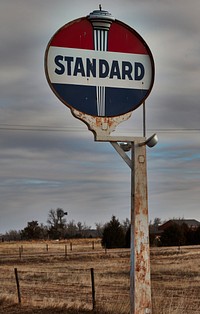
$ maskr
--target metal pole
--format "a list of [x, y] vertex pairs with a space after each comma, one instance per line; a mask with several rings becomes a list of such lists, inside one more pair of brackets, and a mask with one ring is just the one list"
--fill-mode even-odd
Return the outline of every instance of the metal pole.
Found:
[[131, 184], [131, 260], [130, 283], [130, 314], [151, 314], [151, 293], [150, 270], [149, 241], [148, 216], [147, 187], [146, 153], [146, 145], [140, 146], [137, 140], [132, 143], [132, 155]]
[[145, 100], [143, 103], [143, 137], [146, 137], [146, 111]]

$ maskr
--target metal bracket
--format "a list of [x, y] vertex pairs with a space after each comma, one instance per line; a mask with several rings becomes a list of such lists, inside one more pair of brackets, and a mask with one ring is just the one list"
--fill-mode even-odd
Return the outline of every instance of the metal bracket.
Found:
[[140, 137], [124, 136], [117, 136], [107, 135], [103, 134], [105, 135], [96, 135], [95, 137], [95, 141], [106, 142], [134, 142], [136, 145], [144, 142], [145, 141], [145, 137]]
[[95, 141], [106, 142], [110, 142], [111, 144], [117, 152], [122, 158], [130, 168], [132, 171], [133, 167], [133, 164], [131, 159], [120, 146], [118, 143], [119, 142], [130, 142], [132, 145], [132, 151], [134, 146], [134, 145], [138, 145], [144, 142], [146, 138], [142, 137], [138, 137], [122, 136], [115, 136], [107, 135], [103, 134], [99, 135], [96, 134], [95, 139]]
[[132, 112], [127, 113], [119, 116], [113, 117], [109, 117], [93, 116], [83, 113], [79, 111], [74, 108], [71, 108], [71, 111], [74, 116], [84, 122], [87, 126], [89, 130], [93, 132], [96, 141], [97, 136], [98, 137], [105, 137], [110, 135], [110, 133], [114, 132], [117, 126], [122, 122], [128, 120], [131, 116]]
[[129, 157], [120, 146], [117, 142], [110, 142], [111, 144], [117, 152], [122, 158], [131, 169], [133, 168], [132, 165], [132, 161]]

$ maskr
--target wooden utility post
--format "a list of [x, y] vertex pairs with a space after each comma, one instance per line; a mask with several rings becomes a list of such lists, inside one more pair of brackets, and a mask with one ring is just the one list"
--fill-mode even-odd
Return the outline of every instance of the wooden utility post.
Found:
[[151, 296], [150, 266], [149, 241], [148, 215], [147, 180], [146, 157], [146, 145], [140, 146], [139, 142], [136, 141], [132, 143], [132, 150], [131, 189], [131, 261], [130, 284], [130, 292], [131, 314], [148, 314], [152, 313]]
[[[99, 136], [97, 141], [109, 141], [118, 153], [127, 164], [131, 170], [131, 255], [130, 262], [131, 266], [130, 277], [130, 314], [152, 314], [151, 290], [150, 269], [149, 238], [148, 215], [147, 175], [146, 150], [146, 144], [150, 147], [154, 146], [157, 140], [154, 140], [154, 135], [147, 140], [145, 137], [122, 137], [106, 136], [108, 137]], [[122, 147], [130, 148], [131, 150], [131, 158], [127, 155]], [[124, 144], [120, 146], [117, 142], [121, 142]]]

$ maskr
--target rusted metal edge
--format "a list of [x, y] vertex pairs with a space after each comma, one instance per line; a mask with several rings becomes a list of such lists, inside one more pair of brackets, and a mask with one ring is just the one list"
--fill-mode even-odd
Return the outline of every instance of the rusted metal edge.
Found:
[[114, 132], [117, 126], [122, 122], [128, 120], [131, 116], [132, 112], [126, 113], [126, 114], [114, 117], [101, 117], [88, 115], [73, 108], [71, 108], [71, 111], [74, 116], [84, 122], [87, 126], [89, 130], [93, 132], [95, 140], [96, 141], [99, 139], [96, 139], [102, 136], [106, 136], [110, 135], [110, 133]]

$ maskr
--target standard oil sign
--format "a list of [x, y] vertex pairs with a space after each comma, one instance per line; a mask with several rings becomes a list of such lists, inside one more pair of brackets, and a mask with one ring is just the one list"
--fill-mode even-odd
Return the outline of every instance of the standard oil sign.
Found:
[[47, 47], [45, 57], [45, 69], [48, 82], [53, 91], [60, 100], [71, 109], [75, 109], [88, 115], [100, 117], [113, 117], [122, 115], [132, 111], [141, 105], [148, 96], [152, 88], [154, 80], [154, 61], [150, 49], [140, 35], [134, 30], [122, 22], [115, 19], [106, 11], [100, 9], [93, 12], [88, 16], [73, 21], [65, 25], [57, 31], [50, 41]]

